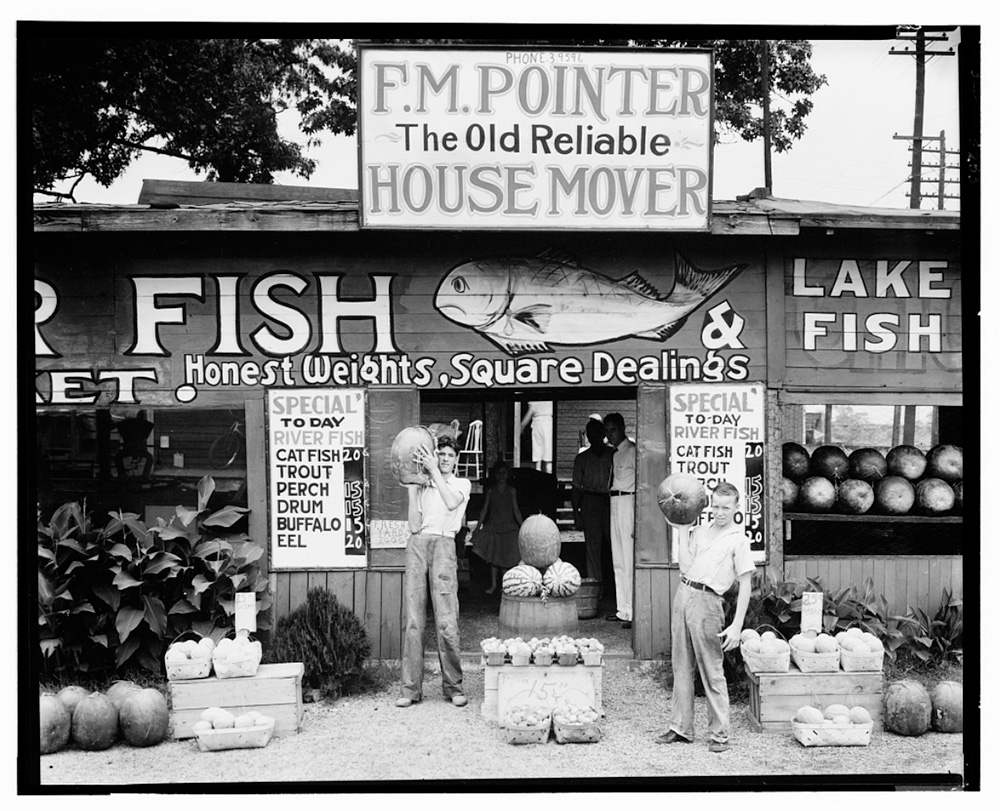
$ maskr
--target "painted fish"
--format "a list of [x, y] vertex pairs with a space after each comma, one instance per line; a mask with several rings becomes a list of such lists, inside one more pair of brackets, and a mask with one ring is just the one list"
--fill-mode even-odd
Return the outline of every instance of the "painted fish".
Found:
[[444, 277], [435, 294], [435, 307], [449, 320], [479, 332], [512, 356], [551, 351], [552, 345], [582, 345], [608, 342], [633, 337], [664, 341], [682, 327], [687, 316], [746, 267], [744, 263], [713, 271], [700, 270], [678, 253], [676, 259], [675, 284], [666, 298], [636, 271], [619, 281], [583, 267], [571, 257], [549, 251], [535, 258], [498, 258], [472, 261], [456, 266]]

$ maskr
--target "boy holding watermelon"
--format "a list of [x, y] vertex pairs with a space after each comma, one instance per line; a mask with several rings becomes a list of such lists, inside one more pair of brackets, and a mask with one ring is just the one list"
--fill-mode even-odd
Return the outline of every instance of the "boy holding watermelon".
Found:
[[425, 468], [430, 477], [428, 485], [407, 485], [410, 537], [406, 547], [404, 584], [405, 624], [402, 664], [401, 694], [395, 705], [403, 709], [422, 700], [423, 657], [423, 638], [428, 590], [431, 598], [436, 627], [444, 695], [454, 706], [463, 707], [468, 703], [463, 691], [458, 624], [456, 533], [462, 528], [465, 510], [471, 491], [471, 481], [453, 475], [458, 455], [458, 448], [453, 437], [443, 436], [438, 440], [436, 455], [420, 446], [414, 454], [414, 460]]
[[[674, 683], [669, 729], [655, 739], [658, 744], [691, 743], [694, 737], [694, 673], [697, 666], [705, 690], [708, 707], [710, 741], [709, 751], [719, 753], [729, 749], [729, 696], [723, 669], [724, 653], [738, 646], [751, 591], [751, 577], [755, 567], [750, 550], [750, 540], [734, 519], [739, 504], [739, 490], [730, 483], [721, 481], [713, 492], [711, 500], [714, 519], [709, 525], [679, 527], [679, 566], [681, 581], [673, 602], [671, 624], [671, 661]], [[723, 596], [735, 581], [739, 584], [737, 602], [733, 623], [724, 627]]]

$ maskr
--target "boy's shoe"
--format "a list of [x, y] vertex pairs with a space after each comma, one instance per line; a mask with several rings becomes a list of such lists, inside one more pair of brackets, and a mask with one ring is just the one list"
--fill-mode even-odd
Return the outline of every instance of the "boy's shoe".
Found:
[[454, 706], [459, 707], [463, 707], [467, 705], [468, 701], [467, 697], [463, 694], [458, 694], [451, 696], [451, 702]]
[[400, 697], [395, 701], [395, 706], [399, 708], [406, 708], [416, 703], [419, 703], [419, 699], [411, 699], [407, 697]]
[[692, 743], [692, 741], [678, 734], [674, 730], [670, 729], [656, 737], [654, 741], [659, 744], [688, 743]]
[[715, 753], [720, 753], [728, 751], [730, 747], [729, 746], [728, 742], [711, 741], [708, 747], [709, 751]]

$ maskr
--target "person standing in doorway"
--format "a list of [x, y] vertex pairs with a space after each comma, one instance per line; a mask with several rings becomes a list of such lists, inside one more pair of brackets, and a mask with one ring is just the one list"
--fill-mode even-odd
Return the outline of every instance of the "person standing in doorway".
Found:
[[546, 473], [552, 473], [553, 401], [530, 401], [528, 405], [528, 409], [521, 421], [520, 431], [531, 425], [532, 459], [537, 470]]
[[458, 622], [457, 572], [455, 537], [464, 524], [464, 513], [471, 491], [471, 481], [453, 475], [459, 451], [454, 439], [448, 436], [438, 439], [436, 455], [421, 446], [414, 454], [414, 460], [420, 463], [431, 477], [427, 485], [408, 485], [408, 517], [411, 534], [406, 548], [404, 581], [405, 623], [400, 698], [394, 703], [403, 709], [421, 700], [424, 662], [423, 638], [428, 590], [432, 601], [444, 695], [454, 706], [463, 707], [468, 703], [463, 691]]
[[611, 541], [617, 608], [616, 613], [605, 618], [609, 621], [621, 621], [624, 628], [632, 628], [632, 596], [634, 545], [634, 506], [636, 447], [634, 442], [626, 436], [624, 420], [621, 414], [616, 412], [607, 415], [603, 422], [609, 444], [614, 450], [610, 488], [610, 509]]
[[497, 591], [501, 571], [509, 569], [517, 565], [520, 559], [518, 540], [519, 528], [523, 520], [518, 506], [516, 490], [508, 484], [509, 468], [503, 460], [497, 460], [492, 469], [490, 482], [486, 490], [485, 499], [473, 537], [473, 550], [485, 561], [491, 564], [491, 586], [485, 592], [492, 595]]
[[[717, 485], [711, 499], [714, 519], [712, 524], [679, 528], [678, 560], [681, 584], [675, 594], [671, 616], [671, 662], [673, 674], [673, 692], [669, 729], [655, 739], [658, 744], [691, 743], [694, 739], [694, 675], [697, 668], [704, 686], [708, 708], [709, 750], [718, 754], [729, 749], [729, 699], [723, 664], [724, 653], [737, 648], [750, 597], [752, 574], [755, 568], [748, 538], [743, 529], [734, 519], [739, 506], [739, 489], [724, 480]], [[739, 584], [734, 620], [724, 628], [725, 614], [723, 596], [735, 582]]]
[[586, 550], [586, 576], [603, 583], [601, 559], [603, 547], [611, 542], [609, 489], [611, 478], [612, 454], [605, 442], [605, 430], [602, 421], [589, 419], [585, 431], [590, 446], [575, 457], [572, 484], [572, 500], [575, 524], [583, 530]]

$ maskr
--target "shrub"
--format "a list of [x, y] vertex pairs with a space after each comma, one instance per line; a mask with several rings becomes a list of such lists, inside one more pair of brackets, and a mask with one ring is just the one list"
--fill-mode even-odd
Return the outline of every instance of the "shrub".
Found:
[[61, 675], [142, 668], [155, 673], [163, 672], [162, 657], [166, 644], [183, 631], [192, 629], [219, 639], [226, 633], [235, 609], [235, 591], [255, 591], [258, 596], [258, 629], [266, 631], [271, 600], [267, 581], [256, 564], [264, 549], [244, 535], [229, 529], [249, 511], [231, 505], [211, 513], [207, 506], [215, 485], [209, 476], [198, 483], [198, 508], [192, 511], [179, 506], [169, 524], [158, 518], [157, 525], [149, 528], [134, 513], [112, 512], [105, 528], [96, 530], [82, 505], [70, 502], [57, 509], [47, 525], [38, 525], [38, 620], [40, 631], [40, 670], [44, 678], [58, 679]]
[[264, 661], [271, 662], [301, 661], [304, 665], [304, 681], [308, 687], [319, 690], [322, 696], [333, 698], [358, 690], [365, 683], [365, 663], [371, 652], [369, 640], [362, 624], [353, 611], [339, 603], [333, 593], [318, 586], [307, 593], [306, 602], [278, 620]]

